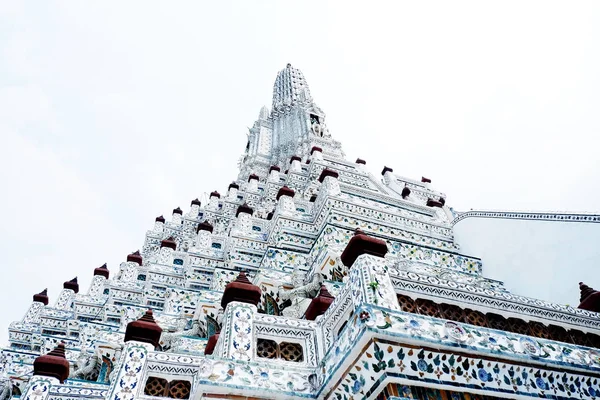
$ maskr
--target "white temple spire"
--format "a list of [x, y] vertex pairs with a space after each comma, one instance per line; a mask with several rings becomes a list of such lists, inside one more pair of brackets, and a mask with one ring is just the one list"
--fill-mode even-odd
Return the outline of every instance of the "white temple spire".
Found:
[[343, 156], [340, 143], [332, 139], [326, 125], [325, 114], [313, 101], [308, 84], [302, 72], [288, 64], [285, 68], [278, 72], [273, 88], [272, 111], [265, 106], [261, 108], [259, 115], [253, 126], [249, 131], [247, 149], [241, 161], [239, 179], [243, 181], [252, 173], [258, 174], [265, 177], [269, 174], [268, 170], [271, 165], [286, 166], [292, 156], [298, 156], [303, 160], [308, 159], [311, 147], [316, 146], [323, 149], [323, 153], [338, 157]]
[[312, 102], [309, 87], [303, 74], [300, 70], [293, 67], [288, 63], [286, 67], [278, 73], [273, 90], [273, 109], [279, 109], [283, 107], [290, 106], [300, 103], [308, 104]]

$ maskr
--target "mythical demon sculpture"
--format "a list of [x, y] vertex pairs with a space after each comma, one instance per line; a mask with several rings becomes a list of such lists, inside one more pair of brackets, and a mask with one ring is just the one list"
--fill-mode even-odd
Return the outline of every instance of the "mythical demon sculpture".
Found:
[[322, 283], [324, 279], [322, 275], [317, 273], [312, 276], [308, 282], [304, 283], [304, 277], [294, 271], [294, 279], [293, 277], [294, 288], [290, 290], [286, 290], [280, 287], [280, 298], [291, 304], [282, 310], [283, 316], [291, 318], [302, 318], [312, 299], [318, 295]]
[[160, 345], [163, 351], [167, 351], [176, 347], [177, 344], [181, 337], [186, 336], [205, 336], [205, 332], [204, 325], [199, 319], [195, 319], [192, 321], [192, 325], [190, 329], [185, 329], [185, 326], [179, 327], [175, 330], [170, 331], [164, 330], [161, 336], [160, 341]]
[[96, 381], [98, 378], [102, 363], [97, 354], [90, 354], [82, 351], [76, 363], [76, 368], [70, 373], [70, 378], [85, 380], [90, 381]]

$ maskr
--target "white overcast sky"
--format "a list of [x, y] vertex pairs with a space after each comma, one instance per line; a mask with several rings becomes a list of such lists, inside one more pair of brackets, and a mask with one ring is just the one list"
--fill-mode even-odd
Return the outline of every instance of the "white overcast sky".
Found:
[[113, 277], [126, 254], [141, 247], [145, 234], [158, 214], [168, 217], [176, 206], [186, 209], [192, 199], [217, 188], [223, 192], [236, 174], [236, 163], [246, 144], [246, 133], [264, 104], [270, 105], [274, 77], [288, 62], [304, 71], [316, 103], [325, 111], [331, 134], [343, 143], [348, 159], [363, 158], [376, 175], [388, 164], [396, 173], [413, 178], [430, 177], [435, 188], [448, 194], [448, 204], [459, 210], [478, 209], [600, 211], [600, 162], [598, 158], [600, 120], [600, 2], [503, 1], [499, 2], [313, 2], [213, 1], [209, 2], [21, 1], [4, 0], [0, 2], [0, 170], [2, 223], [0, 227], [1, 276], [0, 285], [0, 342], [5, 342], [8, 323], [22, 317], [36, 292], [48, 287], [51, 302], [55, 302], [63, 281], [78, 276], [85, 292], [94, 268], [107, 261]]

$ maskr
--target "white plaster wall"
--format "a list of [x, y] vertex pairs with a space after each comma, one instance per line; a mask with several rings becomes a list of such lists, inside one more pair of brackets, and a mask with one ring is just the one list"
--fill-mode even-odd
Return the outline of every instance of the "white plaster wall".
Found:
[[505, 282], [505, 286], [514, 293], [526, 296], [574, 306], [579, 305], [579, 293], [578, 282], [582, 281], [600, 291], [600, 223], [563, 222], [470, 217], [458, 222], [454, 228], [456, 240], [464, 253], [483, 258], [483, 275]]

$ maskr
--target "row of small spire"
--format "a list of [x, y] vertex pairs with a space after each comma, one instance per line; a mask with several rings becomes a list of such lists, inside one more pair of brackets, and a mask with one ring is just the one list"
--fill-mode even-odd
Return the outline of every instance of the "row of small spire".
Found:
[[[368, 235], [357, 229], [339, 258], [350, 269], [360, 255], [367, 254], [378, 257], [385, 257], [388, 251], [386, 241]], [[36, 358], [33, 363], [34, 374], [58, 378], [61, 383], [68, 378], [70, 365], [65, 356], [65, 344], [61, 343], [47, 354]], [[221, 301], [221, 308], [225, 309], [230, 302], [240, 302], [252, 304], [256, 306], [260, 301], [262, 293], [260, 287], [251, 283], [244, 272], [240, 272], [237, 278], [226, 285]], [[137, 341], [151, 344], [156, 348], [159, 343], [162, 332], [162, 328], [156, 323], [151, 308], [140, 319], [130, 322], [126, 328], [124, 342]], [[335, 299], [328, 291], [326, 287], [322, 285], [318, 295], [311, 302], [305, 313], [305, 319], [314, 320], [319, 316], [324, 314]], [[580, 281], [581, 303], [579, 308], [599, 312], [600, 308], [600, 293]], [[206, 356], [212, 354], [219, 337], [219, 332], [209, 338], [205, 351]], [[64, 283], [64, 288], [78, 292], [77, 277]], [[108, 276], [108, 270], [106, 264], [94, 270], [94, 275]], [[47, 304], [47, 291], [46, 290], [33, 297], [36, 302], [36, 296], [44, 296]], [[131, 257], [137, 260], [138, 252], [128, 256], [128, 262]], [[165, 241], [173, 240], [170, 238]]]
[[[432, 199], [428, 199], [427, 206], [434, 207], [443, 207], [445, 204], [445, 199], [441, 196], [438, 200]], [[411, 192], [409, 188], [405, 186], [402, 191], [401, 195], [403, 199], [409, 196]], [[232, 189], [240, 190], [240, 185], [236, 182], [231, 182], [228, 187], [228, 191]], [[314, 145], [311, 149], [310, 154], [312, 156], [314, 152], [323, 152], [322, 148]], [[276, 165], [272, 165], [269, 169], [269, 174], [273, 171], [281, 172], [281, 168]], [[260, 180], [259, 176], [253, 173], [251, 173], [248, 178], [248, 183], [252, 180]], [[299, 156], [295, 155], [290, 157], [290, 164], [296, 161], [300, 161], [303, 159]], [[384, 175], [388, 172], [393, 173], [393, 169], [385, 165], [381, 174]], [[328, 174], [337, 178], [340, 174], [327, 168], [325, 168]], [[198, 207], [202, 206], [200, 200], [197, 198], [191, 201], [191, 206], [197, 205]], [[221, 198], [221, 195], [217, 190], [210, 193], [209, 197]], [[173, 210], [173, 214], [183, 215], [183, 211], [178, 207]], [[366, 165], [366, 161], [358, 157], [355, 162], [357, 164]], [[166, 219], [162, 215], [156, 218], [156, 222], [164, 223]], [[422, 176], [421, 181], [423, 183], [432, 183], [431, 179]], [[322, 173], [319, 178], [319, 182], [323, 182], [324, 177]], [[313, 202], [316, 197], [314, 195], [311, 201]], [[283, 187], [291, 190], [287, 186]], [[246, 203], [245, 207], [249, 208]], [[306, 161], [309, 163], [310, 159]], [[288, 170], [284, 172], [287, 174]]]
[[[384, 257], [387, 252], [387, 246], [385, 241], [367, 235], [357, 229], [341, 256], [342, 261], [349, 269], [359, 255], [368, 254], [379, 257]], [[70, 364], [66, 358], [64, 343], [59, 343], [57, 347], [48, 353], [36, 358], [33, 363], [34, 375], [39, 375], [53, 377], [57, 379], [62, 383], [69, 377]], [[230, 302], [235, 302], [247, 303], [256, 306], [260, 301], [262, 294], [260, 287], [251, 283], [243, 270], [235, 280], [226, 285], [221, 301], [221, 306], [224, 310]], [[148, 309], [142, 317], [127, 324], [125, 332], [124, 342], [135, 341], [152, 344], [156, 349], [160, 341], [162, 329], [155, 321], [152, 310]], [[319, 316], [324, 314], [335, 299], [328, 291], [325, 285], [322, 285], [318, 295], [312, 300], [305, 313], [304, 317], [308, 320], [314, 320]], [[205, 350], [205, 355], [212, 355], [220, 333], [216, 333], [209, 338]], [[77, 284], [77, 278], [64, 283], [71, 285], [70, 289]], [[101, 267], [96, 269], [107, 269], [105, 264]]]

